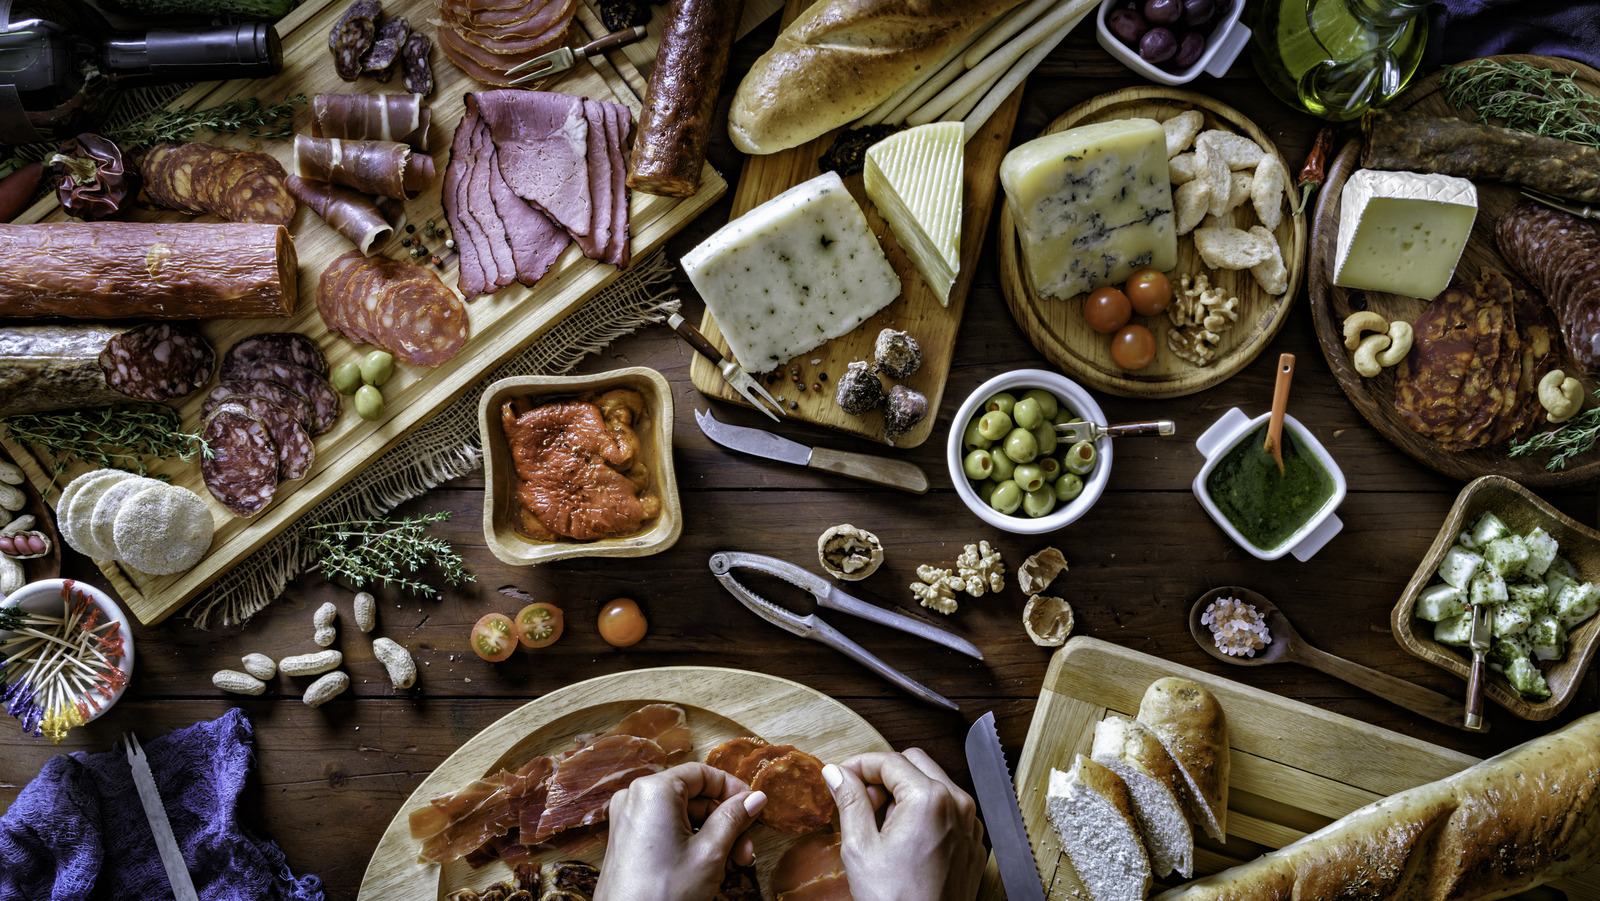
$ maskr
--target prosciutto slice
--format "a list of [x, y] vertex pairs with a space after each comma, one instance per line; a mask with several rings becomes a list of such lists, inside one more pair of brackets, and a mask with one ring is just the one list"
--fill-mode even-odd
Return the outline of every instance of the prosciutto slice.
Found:
[[537, 842], [545, 841], [563, 830], [604, 821], [611, 797], [639, 777], [662, 771], [666, 768], [667, 755], [656, 742], [635, 736], [611, 734], [601, 738], [559, 762], [551, 778], [545, 809], [533, 834], [525, 837]]
[[297, 176], [289, 176], [286, 181], [290, 192], [300, 201], [311, 207], [330, 227], [353, 243], [364, 254], [370, 255], [376, 245], [388, 240], [392, 236], [395, 226], [389, 222], [370, 197], [352, 189], [323, 182], [308, 181]]
[[346, 140], [373, 140], [405, 143], [418, 151], [427, 152], [432, 111], [423, 105], [423, 97], [419, 94], [316, 94], [312, 101], [312, 135], [316, 137], [336, 138]]
[[367, 193], [399, 199], [412, 199], [432, 181], [434, 174], [432, 158], [426, 154], [416, 153], [408, 145], [391, 141], [348, 140], [296, 135], [294, 148], [295, 174], [301, 178], [343, 185]]

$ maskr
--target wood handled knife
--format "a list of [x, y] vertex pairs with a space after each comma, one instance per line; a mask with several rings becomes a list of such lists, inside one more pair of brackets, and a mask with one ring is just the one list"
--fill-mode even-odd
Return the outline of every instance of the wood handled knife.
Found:
[[867, 482], [916, 494], [925, 494], [930, 486], [927, 476], [920, 467], [908, 462], [864, 454], [809, 447], [763, 430], [727, 424], [716, 419], [707, 411], [696, 410], [696, 419], [702, 431], [714, 442], [730, 449], [769, 459], [845, 476]]

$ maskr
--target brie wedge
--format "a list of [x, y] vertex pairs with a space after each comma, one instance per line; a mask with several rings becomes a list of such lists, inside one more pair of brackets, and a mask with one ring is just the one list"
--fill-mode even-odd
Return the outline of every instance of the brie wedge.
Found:
[[865, 154], [864, 180], [866, 192], [895, 233], [902, 247], [942, 304], [948, 306], [950, 292], [959, 271], [965, 136], [961, 122], [929, 123], [895, 134], [871, 146]]
[[1472, 182], [1457, 176], [1364, 170], [1353, 173], [1343, 188], [1333, 284], [1346, 288], [1379, 291], [1432, 300], [1447, 287], [1468, 240], [1477, 213], [1477, 194]]

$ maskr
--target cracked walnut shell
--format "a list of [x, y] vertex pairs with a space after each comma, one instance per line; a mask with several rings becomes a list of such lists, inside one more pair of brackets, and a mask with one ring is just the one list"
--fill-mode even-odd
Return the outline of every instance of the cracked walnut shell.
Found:
[[854, 581], [864, 579], [876, 571], [883, 563], [884, 553], [881, 543], [874, 534], [849, 524], [842, 524], [830, 528], [822, 534], [818, 541], [818, 552], [821, 565], [828, 574], [841, 580]]
[[1048, 547], [1025, 559], [1017, 573], [1019, 587], [1026, 594], [1034, 595], [1044, 591], [1060, 573], [1068, 570], [1068, 564], [1062, 552], [1054, 547]]
[[1024, 627], [1031, 640], [1040, 647], [1057, 647], [1063, 645], [1074, 627], [1074, 614], [1069, 604], [1064, 599], [1036, 594], [1031, 596], [1023, 611]]

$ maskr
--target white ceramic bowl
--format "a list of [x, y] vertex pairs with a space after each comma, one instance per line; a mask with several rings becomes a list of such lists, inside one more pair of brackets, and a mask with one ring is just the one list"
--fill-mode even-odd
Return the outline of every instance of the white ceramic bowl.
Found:
[[[107, 698], [97, 692], [85, 698], [90, 713], [84, 722], [94, 721], [110, 709], [124, 694], [134, 666], [134, 644], [130, 620], [116, 601], [104, 592], [91, 585], [79, 581], [56, 578], [32, 582], [5, 597], [2, 603], [7, 606], [14, 604], [23, 611], [59, 616], [63, 609], [63, 588], [70, 584], [73, 594], [86, 596], [101, 612], [101, 620], [119, 623], [117, 633], [122, 639], [123, 653], [120, 659], [113, 658], [124, 678], [122, 684]], [[13, 633], [0, 629], [0, 639], [13, 637]]]
[[1334, 514], [1346, 496], [1346, 481], [1339, 466], [1317, 438], [1292, 416], [1284, 415], [1285, 430], [1290, 430], [1302, 446], [1313, 452], [1334, 480], [1334, 492], [1317, 513], [1280, 545], [1270, 548], [1260, 548], [1245, 539], [1227, 519], [1206, 491], [1205, 484], [1211, 472], [1231, 450], [1270, 418], [1270, 412], [1250, 418], [1238, 408], [1231, 408], [1196, 441], [1197, 448], [1207, 459], [1193, 483], [1193, 491], [1207, 513], [1238, 544], [1260, 560], [1275, 560], [1289, 553], [1302, 563], [1309, 559], [1342, 529], [1342, 521]]
[[1137, 49], [1126, 46], [1109, 29], [1105, 19], [1118, 0], [1104, 0], [1097, 12], [1097, 37], [1100, 44], [1112, 55], [1137, 74], [1151, 81], [1169, 85], [1184, 84], [1194, 80], [1203, 72], [1219, 78], [1225, 74], [1248, 42], [1251, 30], [1239, 22], [1245, 0], [1217, 0], [1220, 8], [1207, 39], [1206, 49], [1198, 61], [1186, 69], [1168, 70], [1147, 62], [1139, 56]]
[[1105, 414], [1092, 396], [1079, 384], [1056, 372], [1027, 368], [1000, 375], [984, 383], [963, 402], [952, 421], [947, 446], [947, 464], [956, 491], [971, 512], [995, 528], [1018, 534], [1040, 534], [1055, 531], [1079, 519], [1094, 505], [1104, 491], [1112, 465], [1112, 441], [1103, 437], [1094, 444], [1099, 460], [1084, 482], [1084, 488], [1079, 496], [1043, 517], [1035, 518], [1022, 514], [1007, 515], [996, 511], [981, 499], [963, 469], [964, 450], [962, 440], [967, 424], [977, 416], [988, 398], [1004, 390], [1018, 395], [1032, 387], [1049, 391], [1084, 420], [1105, 425]]

